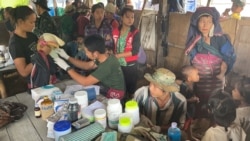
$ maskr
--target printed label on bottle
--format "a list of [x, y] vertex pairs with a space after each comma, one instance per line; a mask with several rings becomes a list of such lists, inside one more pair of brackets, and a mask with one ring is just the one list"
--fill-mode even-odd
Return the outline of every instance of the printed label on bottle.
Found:
[[35, 111], [35, 117], [37, 117], [41, 116], [41, 111]]

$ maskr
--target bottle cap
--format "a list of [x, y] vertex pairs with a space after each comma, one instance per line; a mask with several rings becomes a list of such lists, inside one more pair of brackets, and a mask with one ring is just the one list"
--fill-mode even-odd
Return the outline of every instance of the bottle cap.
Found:
[[69, 104], [73, 104], [77, 103], [77, 99], [75, 98], [70, 98], [69, 100]]
[[65, 131], [71, 128], [71, 123], [69, 121], [65, 120], [60, 120], [62, 121], [57, 121], [54, 125], [54, 131]]
[[120, 127], [121, 126], [129, 126], [131, 123], [131, 121], [129, 117], [121, 117], [119, 120]]
[[134, 100], [129, 100], [131, 101], [126, 102], [125, 106], [127, 110], [128, 109], [136, 109], [138, 106], [137, 102]]
[[106, 113], [105, 109], [96, 109], [94, 112], [95, 119], [96, 118], [101, 118], [106, 117]]
[[108, 105], [116, 105], [120, 104], [120, 100], [118, 99], [109, 99], [108, 101]]
[[177, 123], [176, 122], [172, 122], [171, 125], [172, 128], [176, 128], [177, 127]]

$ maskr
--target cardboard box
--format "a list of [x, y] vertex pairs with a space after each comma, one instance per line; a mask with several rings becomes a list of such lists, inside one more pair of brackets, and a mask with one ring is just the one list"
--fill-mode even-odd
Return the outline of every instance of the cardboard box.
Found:
[[63, 94], [61, 90], [57, 87], [56, 87], [53, 85], [47, 85], [45, 86], [39, 87], [31, 90], [31, 92], [33, 100], [35, 100], [35, 104], [36, 103], [45, 96], [48, 96], [53, 102], [56, 99], [60, 98], [60, 95]]

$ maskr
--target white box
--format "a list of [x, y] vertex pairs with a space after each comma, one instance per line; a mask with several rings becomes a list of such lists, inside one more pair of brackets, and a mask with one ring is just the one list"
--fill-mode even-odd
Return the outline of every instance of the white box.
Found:
[[51, 85], [48, 85], [40, 87], [33, 89], [31, 89], [31, 92], [33, 100], [35, 100], [35, 104], [36, 103], [45, 96], [48, 96], [53, 102], [57, 96], [59, 98], [61, 94], [63, 94], [61, 90], [57, 87], [53, 86], [55, 85], [49, 84]]

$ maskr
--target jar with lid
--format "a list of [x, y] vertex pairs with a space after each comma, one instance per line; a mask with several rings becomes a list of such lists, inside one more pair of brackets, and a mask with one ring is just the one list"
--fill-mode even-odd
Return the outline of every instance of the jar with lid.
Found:
[[40, 118], [41, 116], [41, 110], [38, 104], [35, 104], [34, 113], [36, 118]]
[[41, 109], [42, 119], [45, 120], [54, 113], [53, 102], [47, 97], [49, 96], [44, 96], [44, 99], [42, 103], [41, 101]]
[[75, 120], [79, 120], [78, 119], [79, 106], [76, 98], [71, 98], [69, 99], [68, 114], [68, 120], [72, 122], [77, 121]]
[[117, 129], [118, 127], [119, 117], [122, 113], [122, 106], [119, 99], [109, 99], [108, 102], [107, 111], [108, 123], [109, 127], [113, 129]]
[[139, 123], [140, 119], [139, 108], [138, 103], [134, 100], [129, 100], [131, 101], [127, 101], [125, 104], [125, 113], [130, 113], [132, 116], [134, 126], [135, 125]]

